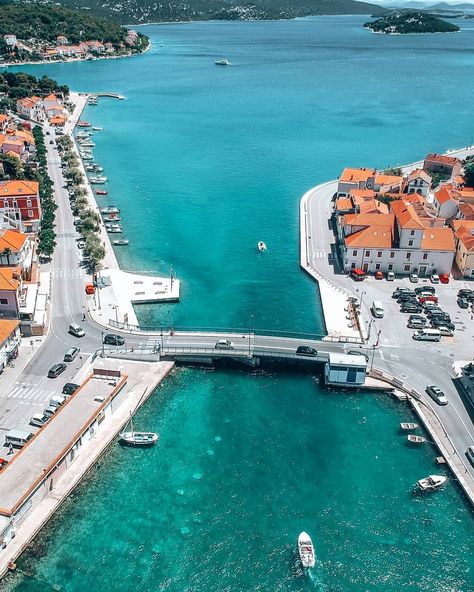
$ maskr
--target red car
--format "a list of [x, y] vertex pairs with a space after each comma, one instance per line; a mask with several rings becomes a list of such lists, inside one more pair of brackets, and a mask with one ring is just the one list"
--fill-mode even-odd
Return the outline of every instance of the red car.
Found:
[[449, 274], [440, 274], [439, 279], [440, 279], [440, 283], [444, 284], [448, 284], [449, 282]]
[[423, 304], [426, 302], [432, 302], [437, 304], [438, 302], [438, 297], [435, 295], [426, 295], [418, 297], [419, 302], [422, 304]]
[[355, 281], [362, 281], [366, 278], [366, 273], [362, 270], [359, 268], [355, 268], [350, 270], [350, 275]]
[[374, 276], [376, 280], [380, 280], [383, 279], [384, 275], [382, 271], [376, 271], [374, 275]]

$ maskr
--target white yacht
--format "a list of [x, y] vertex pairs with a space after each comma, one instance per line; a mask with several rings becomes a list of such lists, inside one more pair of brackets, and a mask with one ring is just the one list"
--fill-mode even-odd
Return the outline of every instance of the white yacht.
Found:
[[215, 61], [215, 65], [223, 66], [227, 66], [231, 65], [230, 61], [229, 61], [226, 59], [220, 59], [222, 60], [217, 60]]
[[103, 131], [103, 128], [100, 126], [92, 126], [92, 130], [95, 131]]
[[155, 445], [159, 439], [159, 435], [153, 432], [139, 432], [133, 430], [133, 425], [132, 415], [129, 422], [130, 426], [128, 430], [126, 425], [126, 431], [120, 432], [120, 438], [123, 443], [130, 446], [138, 446], [142, 447]]
[[122, 233], [122, 228], [120, 224], [118, 223], [106, 223], [105, 226], [108, 233]]
[[417, 484], [419, 488], [423, 491], [432, 491], [436, 490], [440, 488], [444, 485], [447, 480], [446, 476], [435, 475], [431, 475], [427, 477], [418, 481]]
[[303, 531], [300, 534], [298, 538], [298, 549], [299, 555], [303, 568], [310, 568], [314, 567], [316, 559], [315, 557], [314, 548], [311, 538], [307, 533]]
[[104, 215], [112, 214], [116, 214], [120, 213], [120, 209], [114, 206], [109, 206], [104, 208], [103, 208], [100, 210], [101, 214], [106, 214]]
[[107, 182], [108, 180], [108, 178], [104, 176], [98, 176], [94, 177], [91, 177], [90, 179], [90, 183], [93, 184], [103, 184]]

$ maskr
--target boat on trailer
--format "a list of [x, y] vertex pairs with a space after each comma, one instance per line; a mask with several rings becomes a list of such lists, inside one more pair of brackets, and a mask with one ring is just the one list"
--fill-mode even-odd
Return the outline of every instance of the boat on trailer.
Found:
[[418, 424], [414, 423], [407, 422], [404, 422], [400, 423], [400, 428], [403, 430], [411, 430], [416, 429], [419, 427]]
[[445, 484], [447, 480], [446, 476], [435, 475], [431, 475], [427, 477], [418, 481], [417, 484], [421, 491], [434, 491], [440, 488]]
[[304, 568], [310, 568], [314, 567], [316, 561], [313, 544], [311, 538], [307, 533], [303, 531], [300, 534], [298, 538], [298, 550], [301, 563]]
[[426, 442], [426, 438], [423, 437], [418, 435], [409, 434], [407, 437], [408, 442], [417, 444], [421, 444]]

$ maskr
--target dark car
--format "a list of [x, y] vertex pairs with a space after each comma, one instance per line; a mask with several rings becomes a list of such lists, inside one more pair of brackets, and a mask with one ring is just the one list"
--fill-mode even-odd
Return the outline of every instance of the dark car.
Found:
[[466, 298], [462, 297], [457, 298], [457, 302], [458, 306], [462, 309], [467, 309], [469, 306], [469, 302]]
[[57, 363], [59, 364], [55, 364], [53, 367], [52, 366], [48, 372], [48, 378], [55, 378], [59, 376], [60, 374], [66, 370], [67, 366], [65, 363]]
[[418, 314], [413, 314], [412, 316], [411, 314], [408, 320], [411, 321], [417, 321], [426, 322], [426, 318], [422, 315]]
[[109, 345], [114, 345], [118, 346], [123, 345], [125, 344], [125, 340], [121, 335], [113, 334], [106, 334], [103, 339], [103, 343]]
[[399, 303], [411, 301], [417, 301], [416, 296], [413, 294], [407, 294], [403, 293], [399, 295], [397, 299]]
[[79, 390], [80, 385], [73, 383], [67, 383], [63, 386], [62, 393], [62, 394], [71, 395], [75, 393], [78, 388]]
[[412, 290], [408, 288], [397, 288], [392, 294], [392, 298], [397, 299], [398, 299], [401, 294], [410, 294], [414, 296], [415, 294], [416, 293]]
[[456, 327], [455, 326], [452, 322], [441, 319], [433, 319], [431, 322], [431, 326], [432, 328], [445, 327], [451, 331], [455, 331]]
[[421, 305], [416, 303], [406, 302], [407, 303], [403, 303], [400, 309], [400, 312], [405, 313], [421, 313], [423, 309]]
[[458, 292], [457, 296], [460, 297], [465, 297], [474, 296], [474, 291], [471, 289], [460, 289]]
[[433, 286], [427, 285], [425, 286], [420, 286], [415, 288], [414, 291], [417, 295], [419, 295], [423, 293], [426, 293], [435, 294], [435, 289]]
[[428, 308], [425, 308], [424, 311], [428, 318], [429, 316], [430, 318], [434, 316], [443, 315], [447, 314], [448, 313], [444, 313], [441, 308], [437, 307], [432, 307]]
[[296, 350], [296, 355], [314, 356], [318, 355], [318, 354], [317, 350], [309, 346], [299, 346]]

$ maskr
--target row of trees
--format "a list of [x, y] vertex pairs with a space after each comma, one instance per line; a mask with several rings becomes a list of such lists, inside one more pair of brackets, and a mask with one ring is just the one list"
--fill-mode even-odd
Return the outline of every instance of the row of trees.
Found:
[[470, 187], [474, 187], [474, 156], [468, 156], [464, 162], [464, 171], [463, 176], [466, 186]]
[[61, 155], [62, 159], [64, 174], [70, 183], [69, 189], [71, 205], [74, 215], [79, 216], [81, 223], [81, 231], [85, 240], [84, 254], [89, 257], [92, 266], [95, 268], [105, 255], [105, 250], [100, 238], [100, 231], [101, 219], [98, 213], [90, 208], [88, 200], [86, 196], [86, 190], [83, 184], [85, 180], [83, 173], [79, 169], [79, 160], [73, 146], [71, 139], [65, 135], [61, 135], [57, 140], [58, 149]]
[[37, 153], [39, 180], [39, 192], [42, 211], [42, 218], [38, 237], [39, 241], [38, 246], [38, 253], [46, 258], [51, 258], [56, 245], [55, 220], [55, 213], [57, 206], [54, 200], [54, 192], [53, 183], [50, 178], [47, 169], [47, 160], [46, 156], [47, 152], [45, 144], [43, 131], [40, 126], [34, 126], [33, 133]]

